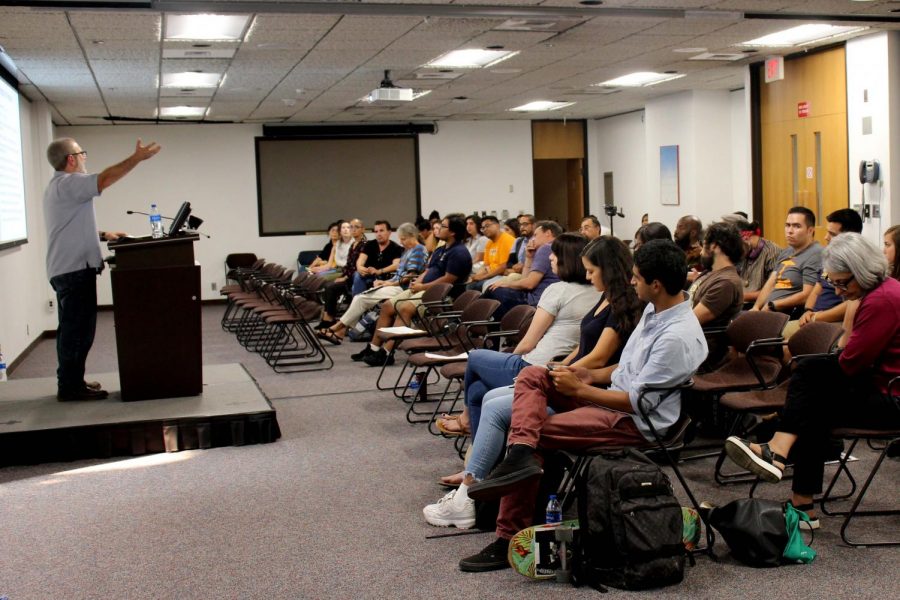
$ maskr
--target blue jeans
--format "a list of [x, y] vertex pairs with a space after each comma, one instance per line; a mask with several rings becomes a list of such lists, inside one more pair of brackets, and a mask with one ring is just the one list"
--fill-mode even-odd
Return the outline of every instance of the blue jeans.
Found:
[[364, 291], [372, 286], [375, 280], [375, 276], [363, 276], [356, 271], [353, 276], [351, 291], [351, 295], [355, 296]]
[[[482, 401], [479, 433], [473, 437], [472, 448], [468, 458], [465, 474], [473, 476], [477, 480], [484, 479], [503, 456], [503, 452], [506, 447], [507, 434], [511, 421], [514, 392], [514, 385], [491, 390], [485, 394]], [[556, 414], [548, 405], [547, 411], [548, 415]]]
[[490, 350], [479, 349], [470, 352], [464, 381], [465, 387], [465, 401], [469, 413], [472, 438], [476, 437], [481, 411], [483, 398], [488, 391], [500, 387], [512, 385], [514, 379], [522, 369], [530, 365], [518, 355]]
[[57, 295], [58, 318], [59, 322], [56, 339], [58, 362], [58, 394], [76, 393], [83, 390], [86, 359], [94, 341], [97, 315], [97, 300], [96, 289], [97, 269], [89, 268], [56, 276], [50, 279], [50, 283]]

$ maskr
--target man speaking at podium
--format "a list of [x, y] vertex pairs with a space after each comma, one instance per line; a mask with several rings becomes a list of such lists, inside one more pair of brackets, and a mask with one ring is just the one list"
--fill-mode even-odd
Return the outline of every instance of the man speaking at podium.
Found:
[[86, 168], [87, 154], [72, 137], [54, 140], [47, 148], [47, 158], [55, 172], [45, 192], [43, 204], [48, 243], [47, 270], [50, 283], [57, 295], [58, 315], [57, 345], [58, 365], [58, 401], [103, 399], [109, 395], [96, 384], [89, 384], [84, 381], [86, 359], [94, 340], [97, 313], [96, 278], [103, 268], [100, 238], [113, 239], [109, 234], [101, 233], [98, 237], [93, 201], [105, 189], [125, 176], [141, 162], [157, 154], [161, 148], [156, 142], [145, 146], [138, 140], [132, 155], [98, 174], [88, 174]]

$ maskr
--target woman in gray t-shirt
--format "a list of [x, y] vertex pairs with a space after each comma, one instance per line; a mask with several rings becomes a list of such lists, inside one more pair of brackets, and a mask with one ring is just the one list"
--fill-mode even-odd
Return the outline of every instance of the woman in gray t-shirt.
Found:
[[578, 345], [581, 319], [599, 302], [600, 294], [587, 281], [580, 254], [587, 241], [581, 234], [565, 233], [552, 242], [551, 269], [561, 280], [546, 289], [541, 298], [529, 329], [512, 353], [480, 349], [469, 353], [465, 378], [465, 409], [458, 417], [446, 417], [438, 422], [438, 428], [448, 433], [471, 430], [472, 436], [476, 433], [482, 398], [487, 391], [512, 384], [517, 374], [524, 368], [532, 364], [545, 364], [557, 357], [566, 356]]

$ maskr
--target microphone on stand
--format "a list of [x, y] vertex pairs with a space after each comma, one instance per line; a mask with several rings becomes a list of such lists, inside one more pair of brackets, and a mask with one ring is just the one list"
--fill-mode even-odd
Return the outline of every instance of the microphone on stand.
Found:
[[[126, 214], [138, 214], [147, 216], [151, 216], [147, 213], [139, 211], [130, 210], [126, 210]], [[160, 214], [161, 218], [166, 219], [171, 221], [174, 220], [172, 217], [165, 216]]]

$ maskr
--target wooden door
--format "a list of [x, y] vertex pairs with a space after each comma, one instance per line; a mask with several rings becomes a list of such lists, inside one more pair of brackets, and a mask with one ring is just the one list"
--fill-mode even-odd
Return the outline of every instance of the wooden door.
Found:
[[787, 212], [792, 206], [805, 206], [817, 214], [816, 240], [823, 241], [825, 229], [825, 216], [836, 209], [849, 207], [845, 50], [841, 47], [785, 61], [785, 80], [766, 84], [762, 79], [765, 73], [760, 70], [760, 112], [762, 163], [763, 235], [783, 247], [785, 243], [783, 226]]

